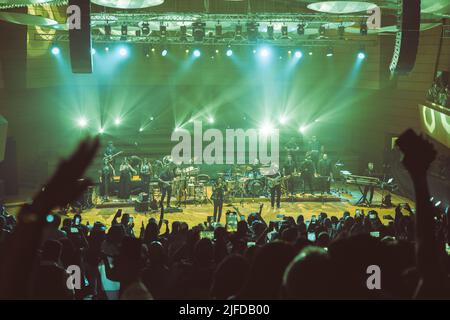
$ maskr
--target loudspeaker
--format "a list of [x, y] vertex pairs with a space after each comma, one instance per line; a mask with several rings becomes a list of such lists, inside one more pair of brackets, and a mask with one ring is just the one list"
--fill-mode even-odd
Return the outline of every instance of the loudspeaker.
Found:
[[2, 162], [4, 160], [6, 147], [7, 131], [8, 123], [6, 119], [0, 115], [0, 162]]
[[393, 55], [390, 66], [391, 73], [404, 74], [408, 74], [414, 67], [418, 48], [420, 28], [420, 14], [421, 4], [420, 0], [399, 0], [398, 17], [398, 28], [399, 30], [396, 35], [395, 46]]
[[91, 26], [90, 12], [91, 14], [90, 0], [69, 0], [69, 5], [67, 9], [69, 34], [70, 59], [73, 73], [92, 73], [91, 35]]

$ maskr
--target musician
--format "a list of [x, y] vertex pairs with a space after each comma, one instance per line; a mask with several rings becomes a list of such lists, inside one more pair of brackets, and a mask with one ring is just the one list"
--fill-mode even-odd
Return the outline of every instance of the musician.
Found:
[[224, 180], [223, 177], [219, 176], [213, 186], [213, 190], [211, 198], [213, 200], [214, 210], [214, 221], [219, 223], [221, 218], [223, 205], [225, 190], [226, 192], [226, 185]]
[[317, 172], [321, 179], [321, 184], [322, 192], [327, 192], [329, 195], [331, 192], [330, 188], [331, 182], [333, 178], [332, 165], [330, 159], [329, 159], [327, 154], [323, 154], [321, 159], [318, 164]]
[[302, 180], [303, 182], [303, 193], [306, 193], [306, 186], [308, 185], [309, 190], [311, 194], [314, 194], [313, 183], [313, 178], [315, 174], [316, 171], [315, 166], [310, 153], [307, 153], [305, 160], [302, 163], [300, 167]]
[[129, 199], [131, 190], [131, 182], [132, 176], [133, 174], [137, 174], [137, 172], [129, 163], [127, 158], [125, 157], [122, 162], [120, 166], [120, 172], [119, 193], [119, 198], [124, 199]]
[[[376, 188], [372, 185], [366, 185], [364, 188], [363, 195], [363, 199], [362, 201], [366, 200], [369, 205], [372, 203], [374, 192], [374, 188]], [[374, 169], [374, 163], [370, 162], [369, 162], [367, 167], [365, 170], [364, 175], [368, 177], [377, 177], [377, 176]]]
[[271, 204], [271, 208], [274, 209], [275, 201], [278, 209], [280, 208], [281, 196], [281, 173], [280, 173], [277, 165], [276, 164], [272, 164], [270, 169], [270, 173], [271, 174], [267, 175], [268, 181], [268, 185], [270, 194]]
[[[283, 174], [286, 178], [287, 177], [291, 176], [296, 173], [297, 167], [296, 163], [293, 157], [293, 155], [289, 154], [288, 153], [286, 161], [283, 166]], [[287, 178], [287, 190], [291, 196], [294, 192], [294, 188], [293, 179], [289, 178], [288, 180]]]
[[152, 167], [150, 163], [147, 158], [144, 158], [144, 159], [140, 167], [140, 176], [142, 183], [144, 193], [145, 192], [149, 192], [149, 187], [152, 174]]
[[111, 162], [111, 164], [113, 167], [114, 169], [115, 165], [115, 160], [113, 156], [117, 153], [117, 149], [114, 146], [112, 141], [109, 141], [103, 155], [104, 159], [106, 159]]
[[163, 207], [165, 197], [166, 197], [167, 194], [167, 207], [170, 208], [170, 203], [172, 191], [172, 183], [175, 177], [175, 175], [176, 165], [172, 162], [170, 162], [163, 168], [159, 176], [160, 187], [161, 191], [161, 195], [160, 206]]
[[320, 155], [322, 148], [321, 144], [318, 140], [316, 136], [312, 136], [311, 140], [309, 142], [308, 149], [311, 159], [316, 167], [318, 166], [318, 162], [320, 157]]
[[104, 162], [101, 172], [100, 180], [101, 184], [103, 200], [107, 201], [110, 194], [110, 189], [113, 178], [115, 175], [115, 171], [112, 165], [109, 161], [105, 159]]
[[300, 146], [297, 142], [295, 137], [291, 137], [287, 143], [285, 145], [284, 149], [286, 152], [287, 156], [291, 155], [295, 163], [299, 161]]

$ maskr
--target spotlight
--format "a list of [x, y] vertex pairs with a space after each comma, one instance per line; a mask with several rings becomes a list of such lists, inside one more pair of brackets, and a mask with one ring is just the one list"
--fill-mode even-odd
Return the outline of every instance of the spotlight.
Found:
[[187, 26], [183, 25], [181, 26], [180, 27], [180, 41], [184, 41], [183, 42], [187, 41]]
[[332, 57], [334, 55], [334, 51], [332, 47], [328, 47], [327, 49], [326, 56], [328, 57]]
[[145, 23], [142, 23], [142, 28], [141, 26], [142, 32], [142, 33], [145, 37], [146, 36], [150, 34], [150, 30], [149, 25], [147, 22], [143, 22]]
[[143, 132], [144, 130], [145, 129], [141, 127], [140, 129], [139, 127], [139, 132]]
[[266, 122], [261, 126], [260, 131], [260, 133], [265, 136], [270, 135], [272, 134], [274, 129], [273, 126], [270, 122]]
[[201, 55], [201, 54], [200, 50], [196, 49], [193, 51], [194, 58], [195, 57], [200, 57]]
[[110, 50], [108, 46], [106, 46], [104, 50], [107, 52], [109, 52], [109, 50]]
[[247, 28], [247, 35], [248, 41], [253, 42], [254, 42], [257, 40], [258, 36], [258, 28], [259, 24], [252, 21], [253, 22], [248, 22], [246, 26]]
[[226, 55], [229, 57], [233, 55], [233, 53], [232, 49], [228, 49], [226, 52]]
[[164, 25], [160, 25], [160, 30], [159, 32], [160, 38], [165, 38], [167, 34], [167, 27]]
[[152, 115], [150, 118], [150, 121], [153, 121], [154, 119], [154, 117]]
[[312, 56], [314, 54], [312, 53], [314, 52], [310, 51], [308, 52], [309, 56]]
[[297, 30], [297, 34], [300, 35], [300, 36], [305, 34], [305, 24], [300, 23], [299, 25], [298, 23]]
[[262, 48], [259, 53], [261, 57], [265, 58], [269, 56], [270, 54], [269, 50], [266, 48]]
[[205, 29], [206, 23], [199, 21], [195, 21], [197, 22], [192, 23], [192, 25], [194, 41], [201, 42], [202, 42], [205, 35]]
[[297, 50], [294, 55], [295, 57], [299, 59], [302, 58], [303, 54], [301, 51]]
[[128, 54], [128, 50], [124, 47], [121, 47], [119, 50], [119, 55], [123, 57], [127, 55]]
[[209, 116], [208, 119], [208, 123], [213, 124], [215, 121], [213, 117], [211, 116]]
[[51, 53], [54, 55], [59, 55], [60, 53], [60, 48], [58, 46], [54, 45], [52, 45], [51, 49]]
[[267, 35], [269, 40], [274, 40], [274, 27], [273, 25], [269, 25], [267, 28]]
[[285, 25], [284, 24], [281, 28], [281, 39], [289, 39], [288, 32], [288, 27]]
[[105, 130], [102, 126], [101, 129], [100, 127], [98, 133], [101, 134], [102, 134], [106, 131]]
[[168, 50], [167, 49], [163, 49], [161, 53], [161, 54], [164, 58], [168, 53]]
[[80, 117], [77, 121], [77, 125], [81, 128], [85, 128], [86, 127], [88, 122], [86, 118], [84, 117]]
[[364, 47], [361, 47], [360, 50], [359, 50], [357, 55], [358, 59], [362, 60], [366, 58], [366, 54], [365, 49]]
[[364, 36], [368, 34], [368, 28], [367, 24], [363, 22], [362, 24], [361, 22], [360, 29], [360, 34]]
[[122, 119], [120, 117], [116, 117], [114, 121], [114, 124], [117, 126], [121, 124], [122, 123]]
[[302, 126], [299, 128], [299, 132], [302, 133], [306, 132], [307, 128], [306, 126]]
[[222, 36], [222, 25], [218, 23], [215, 27], [215, 35], [217, 38], [221, 38]]
[[91, 54], [94, 55], [96, 54], [96, 49], [95, 48], [91, 48]]
[[288, 120], [286, 116], [285, 115], [281, 115], [279, 119], [279, 123], [282, 124], [286, 124]]
[[52, 223], [54, 220], [54, 216], [52, 214], [48, 214], [46, 217], [46, 221], [49, 223]]

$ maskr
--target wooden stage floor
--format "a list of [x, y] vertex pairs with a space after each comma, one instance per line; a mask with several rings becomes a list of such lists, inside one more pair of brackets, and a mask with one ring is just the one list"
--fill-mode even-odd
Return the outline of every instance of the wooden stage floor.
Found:
[[[305, 220], [309, 220], [313, 214], [317, 216], [321, 212], [326, 212], [329, 216], [334, 215], [340, 218], [344, 211], [349, 211], [353, 217], [357, 208], [364, 209], [365, 214], [370, 209], [366, 207], [352, 205], [359, 199], [360, 194], [354, 190], [349, 193], [342, 196], [340, 201], [326, 202], [311, 201], [303, 202], [289, 202], [283, 201], [280, 209], [271, 209], [270, 204], [267, 199], [249, 199], [245, 201], [232, 203], [239, 209], [242, 214], [248, 215], [249, 213], [258, 211], [259, 204], [263, 202], [264, 204], [262, 215], [266, 221], [275, 220], [278, 214], [282, 214], [296, 218], [300, 214], [304, 214]], [[212, 203], [198, 205], [190, 204], [182, 208], [184, 212], [172, 213], [166, 213], [165, 217], [170, 224], [174, 221], [185, 221], [191, 227], [202, 223], [206, 221], [208, 216], [212, 215], [213, 209]], [[83, 211], [82, 215], [84, 224], [88, 221], [91, 225], [96, 221], [100, 221], [109, 227], [116, 211], [117, 207], [111, 208], [94, 208]], [[159, 213], [139, 213], [134, 210], [134, 206], [130, 203], [121, 207], [124, 213], [130, 213], [134, 218], [137, 229], [134, 231], [138, 231], [142, 221], [146, 223], [150, 217], [159, 218]], [[374, 205], [373, 209], [379, 213], [379, 216], [387, 225], [388, 221], [382, 217], [388, 214], [394, 217], [395, 215], [394, 208], [380, 208], [379, 204], [381, 203], [382, 194], [376, 190], [373, 201]], [[392, 201], [394, 204], [408, 202], [413, 209], [416, 206], [412, 200], [393, 194], [392, 195]], [[225, 213], [228, 209], [233, 210], [233, 208], [224, 204], [223, 213], [221, 222], [224, 223], [225, 219]], [[11, 213], [17, 212], [18, 207], [11, 204], [7, 210]], [[74, 216], [70, 212], [69, 217]]]

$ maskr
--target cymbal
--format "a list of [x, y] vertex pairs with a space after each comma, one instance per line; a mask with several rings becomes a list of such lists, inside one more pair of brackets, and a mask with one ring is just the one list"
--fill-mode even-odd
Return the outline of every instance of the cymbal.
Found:
[[35, 26], [49, 26], [58, 25], [57, 21], [40, 16], [33, 15], [20, 13], [8, 12], [0, 12], [0, 20], [1, 20], [17, 24]]
[[92, 2], [98, 5], [103, 6], [120, 9], [139, 9], [151, 7], [160, 5], [164, 3], [164, 0], [92, 0]]

